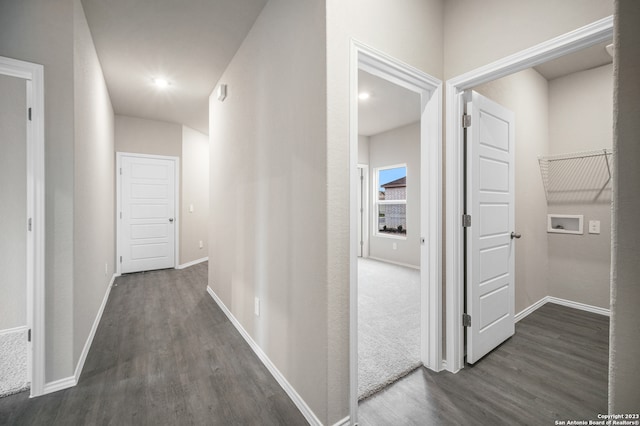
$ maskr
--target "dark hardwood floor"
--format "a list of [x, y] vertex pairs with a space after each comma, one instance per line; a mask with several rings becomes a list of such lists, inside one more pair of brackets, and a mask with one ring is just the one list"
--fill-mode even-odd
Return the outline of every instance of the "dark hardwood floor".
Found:
[[455, 375], [447, 372], [436, 373], [420, 368], [382, 391], [361, 402], [359, 406], [359, 422], [361, 426], [384, 425], [554, 425], [556, 420], [596, 420], [598, 413], [607, 413], [608, 347], [609, 321], [607, 317], [552, 304], [547, 304], [517, 323], [514, 336], [473, 366], [468, 366]]
[[116, 280], [77, 387], [32, 399], [23, 393], [0, 399], [0, 424], [21, 425], [307, 425], [306, 420], [212, 299], [206, 292], [208, 264], [204, 263], [182, 270], [168, 270], [126, 275]]

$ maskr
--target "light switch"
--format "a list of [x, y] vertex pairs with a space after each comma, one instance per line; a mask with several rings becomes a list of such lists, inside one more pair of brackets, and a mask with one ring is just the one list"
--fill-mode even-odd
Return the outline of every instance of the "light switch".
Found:
[[189, 207], [189, 212], [192, 213], [194, 212], [194, 208], [193, 204], [190, 204]]
[[589, 233], [592, 234], [600, 234], [600, 221], [598, 220], [590, 220], [589, 223]]

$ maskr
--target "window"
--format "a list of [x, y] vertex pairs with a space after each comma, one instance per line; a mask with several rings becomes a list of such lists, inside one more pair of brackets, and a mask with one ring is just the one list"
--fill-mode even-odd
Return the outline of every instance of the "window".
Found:
[[406, 237], [407, 232], [406, 211], [406, 202], [407, 170], [406, 165], [399, 165], [395, 166], [380, 168], [376, 169], [375, 174], [377, 193], [375, 208], [375, 214], [377, 218], [377, 224], [376, 233], [379, 235], [389, 236]]

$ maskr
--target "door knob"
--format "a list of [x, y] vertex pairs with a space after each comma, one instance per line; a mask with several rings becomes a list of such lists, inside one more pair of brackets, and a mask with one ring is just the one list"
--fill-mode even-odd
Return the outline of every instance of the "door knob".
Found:
[[169, 222], [173, 223], [172, 222], [175, 220], [173, 218], [169, 218]]
[[511, 232], [510, 236], [512, 240], [513, 238], [517, 239], [521, 238], [521, 234], [515, 232]]

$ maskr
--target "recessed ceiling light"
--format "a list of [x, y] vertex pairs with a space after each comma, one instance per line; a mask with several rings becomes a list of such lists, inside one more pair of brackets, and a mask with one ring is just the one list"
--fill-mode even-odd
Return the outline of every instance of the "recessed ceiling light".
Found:
[[360, 92], [358, 96], [360, 100], [366, 100], [370, 98], [370, 94], [367, 92]]
[[166, 79], [160, 78], [154, 78], [153, 81], [153, 83], [157, 86], [161, 88], [164, 88], [170, 85], [170, 84]]

